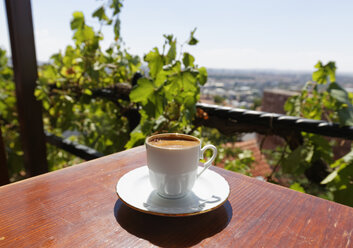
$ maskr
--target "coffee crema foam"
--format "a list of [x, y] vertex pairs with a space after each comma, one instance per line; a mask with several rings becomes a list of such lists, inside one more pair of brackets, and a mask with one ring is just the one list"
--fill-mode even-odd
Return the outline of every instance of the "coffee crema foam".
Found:
[[180, 139], [174, 138], [175, 139], [167, 138], [157, 138], [159, 139], [154, 139], [148, 142], [150, 144], [154, 146], [166, 148], [182, 148], [193, 147], [199, 145], [199, 142], [195, 140]]

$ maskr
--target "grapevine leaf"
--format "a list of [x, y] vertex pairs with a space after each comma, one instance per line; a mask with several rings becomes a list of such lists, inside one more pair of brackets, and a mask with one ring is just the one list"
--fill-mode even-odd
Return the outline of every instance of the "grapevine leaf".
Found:
[[340, 124], [344, 126], [352, 126], [353, 124], [353, 110], [352, 105], [347, 106], [349, 107], [344, 107], [338, 110], [338, 115], [340, 120]]
[[163, 112], [164, 107], [163, 102], [163, 97], [158, 94], [152, 94], [149, 99], [152, 104], [153, 102], [153, 108], [150, 110], [154, 112], [153, 116], [156, 118], [158, 118]]
[[316, 160], [320, 158], [320, 157], [326, 161], [330, 163], [331, 163], [333, 155], [332, 148], [332, 147], [327, 139], [322, 136], [313, 134], [305, 134], [305, 137], [308, 137], [311, 141], [313, 145], [314, 148], [315, 146], [315, 156], [312, 160]]
[[174, 37], [172, 34], [168, 35], [164, 34], [163, 36], [167, 41], [165, 42], [171, 43], [173, 41], [173, 37]]
[[[188, 94], [185, 98], [184, 103], [187, 108], [193, 110], [196, 110], [195, 105], [197, 101], [196, 97], [192, 94]], [[195, 111], [191, 111], [193, 112]]]
[[200, 84], [203, 85], [207, 82], [207, 76], [208, 78], [207, 69], [205, 67], [201, 67], [198, 69], [199, 71], [198, 79]]
[[193, 75], [193, 74], [187, 71], [185, 71], [181, 73], [182, 87], [184, 91], [190, 91], [194, 92], [197, 91], [196, 79]]
[[175, 39], [169, 42], [170, 46], [170, 47], [167, 54], [167, 60], [166, 62], [167, 64], [172, 63], [173, 60], [175, 60], [176, 54], [176, 41]]
[[307, 162], [312, 156], [311, 151], [310, 153], [311, 148], [307, 147], [304, 145], [297, 147], [294, 151], [289, 154], [287, 158], [282, 161], [282, 167], [284, 172], [289, 173], [296, 174], [300, 174], [304, 172], [307, 166]]
[[282, 167], [284, 172], [288, 173], [292, 173], [298, 169], [299, 165], [298, 161], [300, 161], [301, 156], [301, 152], [302, 146], [301, 146], [297, 148], [291, 153], [289, 155], [286, 159], [282, 161]]
[[180, 73], [176, 74], [175, 74], [169, 77], [168, 78], [168, 84], [165, 85], [164, 88], [165, 93], [167, 100], [171, 100], [179, 94], [182, 86], [182, 79]]
[[195, 61], [194, 57], [190, 54], [186, 52], [183, 55], [183, 63], [185, 67], [190, 67], [188, 66], [193, 67], [194, 65], [194, 61]]
[[338, 101], [339, 106], [338, 113], [339, 118], [341, 125], [353, 125], [353, 107], [352, 105], [347, 91], [338, 84], [336, 83], [331, 83], [327, 89], [331, 97]]
[[154, 87], [152, 81], [151, 81], [146, 78], [140, 78], [138, 81], [138, 85], [134, 88], [132, 90], [130, 94], [130, 97], [131, 101], [136, 102], [146, 102], [149, 97], [154, 91]]
[[315, 66], [318, 70], [313, 73], [312, 77], [313, 81], [317, 82], [319, 84], [326, 84], [327, 82], [327, 78], [329, 77], [331, 82], [335, 82], [335, 75], [336, 67], [334, 62], [329, 62], [325, 65], [321, 65], [323, 64], [319, 61]]
[[337, 170], [335, 170], [329, 174], [325, 179], [321, 181], [321, 184], [326, 184], [330, 182], [335, 179], [337, 175], [338, 175]]
[[313, 67], [319, 69], [323, 67], [322, 64], [321, 60], [320, 62], [319, 60], [318, 63]]
[[143, 133], [146, 134], [150, 134], [152, 130], [154, 122], [150, 120], [146, 120], [146, 121], [142, 123], [141, 128], [140, 128]]
[[110, 6], [110, 7], [114, 9], [113, 15], [115, 15], [119, 13], [120, 13], [122, 5], [121, 1], [119, 0], [112, 0], [112, 2]]
[[350, 103], [347, 91], [338, 84], [336, 83], [331, 83], [328, 87], [328, 89], [327, 89], [331, 96], [332, 97], [341, 103]]
[[346, 205], [353, 206], [353, 196], [352, 198], [353, 192], [353, 164], [352, 162], [348, 164], [346, 164], [346, 165], [343, 169], [339, 170], [338, 174], [330, 185], [335, 185], [338, 190], [334, 191], [333, 196], [334, 194], [334, 199], [335, 201]]
[[196, 28], [192, 31], [191, 32], [190, 37], [188, 43], [190, 45], [195, 45], [199, 42], [198, 41], [194, 36], [195, 33], [197, 28]]
[[114, 37], [116, 41], [119, 39], [120, 35], [120, 19], [116, 19], [115, 23], [114, 24], [114, 31], [115, 37]]
[[313, 72], [312, 77], [313, 81], [314, 81], [320, 84], [325, 84], [327, 81], [327, 76], [320, 70]]
[[129, 149], [136, 146], [141, 145], [143, 144], [146, 137], [141, 131], [135, 131], [137, 132], [132, 132], [130, 136], [130, 140], [126, 143], [125, 148], [128, 149]]
[[85, 23], [84, 16], [82, 12], [78, 12], [78, 11], [73, 13], [73, 20], [71, 22], [71, 29], [74, 30], [83, 28]]
[[104, 7], [103, 6], [99, 8], [92, 14], [92, 17], [97, 17], [100, 21], [104, 20], [108, 22], [109, 20], [110, 19], [106, 16]]
[[[147, 115], [151, 118], [154, 118], [156, 114], [156, 107], [152, 101], [150, 100], [148, 100], [146, 104], [143, 105], [143, 109]], [[154, 98], [153, 94], [151, 98]]]
[[330, 80], [331, 82], [335, 82], [336, 81], [335, 74], [336, 69], [337, 69], [335, 65], [335, 62], [331, 62], [333, 61], [329, 62], [328, 63], [326, 66]]
[[154, 84], [156, 88], [158, 88], [164, 84], [167, 78], [167, 75], [170, 74], [166, 71], [162, 70], [159, 74], [158, 72], [156, 79], [154, 80]]
[[158, 50], [158, 48], [155, 48], [147, 54], [146, 56], [145, 54], [144, 60], [148, 63], [149, 71], [150, 69], [149, 73], [153, 79], [155, 79], [158, 73], [162, 70], [163, 66], [163, 58], [160, 54]]
[[87, 42], [92, 42], [95, 36], [95, 34], [92, 27], [87, 26], [83, 26], [85, 27], [76, 31], [73, 37], [78, 43]]
[[84, 93], [88, 95], [92, 95], [92, 91], [88, 89], [86, 89], [85, 88]]
[[290, 189], [292, 189], [300, 192], [305, 193], [305, 191], [303, 187], [298, 183], [293, 183], [295, 184], [290, 185]]

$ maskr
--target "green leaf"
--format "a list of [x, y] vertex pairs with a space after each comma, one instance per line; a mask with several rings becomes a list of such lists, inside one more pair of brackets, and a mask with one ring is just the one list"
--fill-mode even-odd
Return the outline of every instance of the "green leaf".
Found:
[[300, 192], [305, 193], [305, 191], [303, 187], [298, 183], [293, 183], [295, 184], [290, 185], [290, 189], [292, 189]]
[[152, 130], [154, 123], [154, 121], [147, 119], [144, 123], [143, 121], [140, 129], [144, 134], [150, 134]]
[[133, 88], [129, 96], [130, 96], [130, 100], [133, 102], [146, 102], [150, 96], [154, 91], [154, 87], [152, 81], [151, 81], [146, 78], [140, 78], [138, 81], [138, 85]]
[[328, 175], [325, 179], [321, 181], [321, 184], [326, 184], [330, 182], [335, 179], [337, 175], [338, 175], [337, 170], [334, 170], [333, 172]]
[[351, 150], [351, 151], [341, 158], [345, 163], [353, 163], [353, 150]]
[[195, 61], [194, 57], [190, 54], [186, 52], [183, 55], [183, 63], [185, 67], [190, 67], [188, 66], [193, 67], [194, 65], [194, 61]]
[[73, 20], [71, 22], [71, 28], [72, 30], [79, 29], [83, 28], [85, 24], [84, 15], [82, 12], [74, 12], [73, 15]]
[[182, 85], [182, 81], [180, 73], [179, 74], [175, 74], [169, 77], [168, 78], [168, 85], [167, 83], [164, 87], [165, 94], [167, 98], [167, 100], [173, 100], [180, 92]]
[[207, 74], [207, 69], [205, 67], [201, 67], [198, 69], [199, 71], [198, 79], [200, 84], [203, 85], [207, 82], [208, 72]]
[[147, 111], [153, 113], [152, 115], [154, 118], [158, 118], [163, 112], [164, 108], [163, 99], [163, 97], [158, 94], [154, 94], [149, 97], [150, 104], [151, 103], [153, 104], [148, 106], [148, 107], [152, 107]]
[[108, 22], [109, 20], [110, 19], [106, 16], [104, 7], [103, 6], [99, 8], [92, 14], [92, 17], [97, 17], [100, 21], [104, 20]]
[[[149, 118], [155, 118], [155, 113], [156, 107], [152, 101], [148, 99], [146, 103], [144, 103], [143, 108], [142, 108], [144, 112], [148, 115]], [[154, 97], [153, 95], [152, 97]]]
[[336, 69], [335, 62], [330, 61], [326, 66], [330, 80], [331, 82], [335, 82], [336, 81], [335, 72], [337, 68]]
[[155, 78], [154, 82], [154, 86], [157, 88], [158, 88], [164, 84], [166, 82], [167, 76], [169, 73], [166, 71], [163, 70], [161, 71], [157, 74], [156, 80]]
[[163, 66], [163, 58], [160, 54], [158, 50], [158, 48], [155, 48], [151, 51], [146, 55], [145, 54], [144, 60], [148, 63], [149, 71], [150, 76], [154, 79], [155, 79], [158, 73], [162, 70]]
[[334, 82], [330, 84], [327, 90], [331, 97], [335, 99], [338, 103], [339, 107], [338, 112], [339, 119], [341, 125], [353, 125], [353, 107], [347, 91], [338, 84]]
[[312, 159], [315, 160], [322, 158], [329, 163], [331, 163], [333, 156], [332, 147], [327, 139], [322, 136], [314, 134], [305, 134], [304, 136], [308, 138], [312, 143], [313, 147], [315, 147], [315, 157]]
[[340, 124], [344, 126], [352, 126], [353, 124], [353, 110], [352, 105], [349, 105], [349, 107], [344, 107], [338, 110], [338, 115], [340, 120]]
[[[188, 93], [190, 94], [187, 94], [184, 101], [184, 105], [189, 109], [191, 110], [196, 110], [195, 105], [197, 101], [197, 100], [194, 94], [192, 93]], [[193, 112], [195, 111], [191, 111]]]
[[115, 23], [114, 24], [114, 31], [115, 37], [114, 37], [116, 41], [119, 39], [120, 35], [120, 19], [116, 19]]
[[334, 201], [350, 206], [353, 206], [353, 163], [351, 162], [344, 166], [344, 168], [339, 170], [338, 174], [335, 178], [329, 185], [334, 186], [338, 189], [333, 193], [334, 197]]
[[335, 75], [336, 67], [334, 62], [329, 62], [325, 65], [321, 65], [323, 64], [319, 61], [315, 66], [318, 70], [313, 73], [312, 77], [313, 81], [317, 82], [319, 84], [326, 84], [327, 82], [327, 78], [329, 77], [331, 82], [335, 82]]
[[197, 80], [191, 72], [187, 71], [183, 71], [181, 74], [182, 88], [184, 91], [189, 91], [196, 92], [197, 90], [196, 80]]
[[84, 91], [83, 92], [88, 95], [92, 95], [92, 91], [88, 89], [84, 89]]
[[166, 57], [167, 57], [167, 61], [165, 62], [168, 64], [173, 62], [171, 61], [174, 61], [176, 57], [176, 39], [169, 41], [169, 43], [170, 47]]
[[110, 6], [114, 10], [113, 15], [115, 15], [119, 13], [120, 13], [122, 6], [123, 6], [120, 0], [112, 0], [112, 2]]
[[110, 146], [114, 144], [109, 138], [105, 140], [105, 144], [106, 146]]
[[326, 75], [324, 75], [322, 71], [315, 71], [314, 73], [313, 71], [312, 77], [313, 81], [314, 81], [320, 84], [325, 84], [327, 82]]
[[319, 69], [323, 67], [322, 62], [320, 61], [318, 61], [316, 65], [313, 67]]
[[198, 41], [194, 36], [194, 32], [195, 33], [197, 28], [196, 28], [191, 32], [190, 37], [188, 43], [190, 45], [195, 45], [199, 42]]
[[168, 35], [164, 34], [163, 36], [167, 41], [165, 42], [172, 43], [174, 36], [172, 34]]
[[287, 158], [283, 160], [281, 164], [284, 172], [289, 173], [295, 174], [299, 174], [304, 172], [308, 165], [308, 163], [312, 156], [312, 153], [311, 148], [304, 145], [298, 147], [293, 151], [289, 154]]
[[338, 84], [334, 82], [335, 83], [332, 83], [328, 86], [327, 90], [331, 96], [332, 97], [341, 103], [350, 103], [349, 97], [348, 96], [348, 92]]
[[146, 136], [140, 131], [136, 131], [138, 132], [132, 132], [130, 136], [131, 137], [130, 140], [126, 143], [125, 148], [128, 149], [129, 149], [136, 146], [141, 145], [144, 143]]
[[94, 39], [95, 35], [93, 28], [92, 28], [88, 26], [84, 26], [84, 28], [77, 30], [74, 35], [73, 38], [79, 43], [85, 42], [92, 43]]

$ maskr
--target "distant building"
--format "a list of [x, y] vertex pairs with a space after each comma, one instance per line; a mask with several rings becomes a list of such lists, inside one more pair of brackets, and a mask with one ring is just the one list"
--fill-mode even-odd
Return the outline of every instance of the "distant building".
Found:
[[261, 107], [261, 111], [281, 114], [285, 114], [284, 105], [288, 98], [290, 97], [299, 94], [296, 92], [279, 89], [265, 89], [263, 93], [263, 95]]

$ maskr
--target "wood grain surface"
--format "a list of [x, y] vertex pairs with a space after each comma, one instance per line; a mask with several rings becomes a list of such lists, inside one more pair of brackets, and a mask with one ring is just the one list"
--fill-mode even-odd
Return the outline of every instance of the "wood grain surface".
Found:
[[230, 197], [224, 205], [214, 211], [202, 215], [186, 217], [169, 217], [155, 216], [138, 212], [124, 205], [118, 198], [115, 191], [116, 184], [120, 177], [129, 171], [146, 164], [145, 147], [139, 147], [133, 149], [32, 178], [16, 183], [0, 187], [0, 247], [148, 247], [152, 246], [173, 247], [199, 246], [204, 247], [347, 247], [353, 247], [353, 208], [348, 207], [304, 194], [215, 167], [211, 168], [226, 178], [231, 188]]

